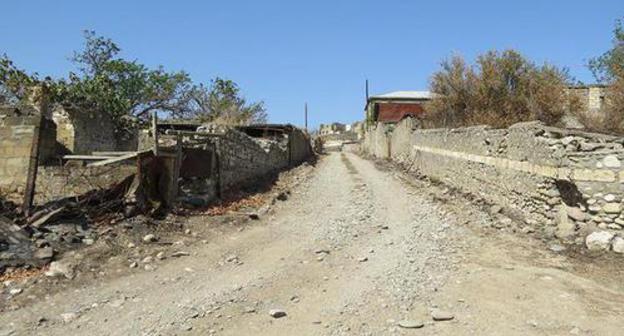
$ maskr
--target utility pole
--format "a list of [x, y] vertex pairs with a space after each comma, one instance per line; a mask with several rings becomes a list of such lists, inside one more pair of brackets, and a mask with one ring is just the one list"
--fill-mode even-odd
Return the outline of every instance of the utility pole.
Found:
[[368, 79], [366, 79], [365, 86], [366, 101], [368, 104], [369, 94], [369, 83]]
[[306, 132], [308, 129], [308, 107], [307, 102], [305, 102], [304, 109], [304, 113], [305, 127]]

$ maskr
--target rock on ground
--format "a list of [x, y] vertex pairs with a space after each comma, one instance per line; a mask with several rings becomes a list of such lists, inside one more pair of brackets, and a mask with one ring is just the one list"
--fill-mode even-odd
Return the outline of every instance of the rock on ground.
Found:
[[594, 232], [587, 236], [585, 242], [588, 249], [594, 251], [605, 250], [609, 250], [611, 242], [614, 238], [614, 234], [610, 232], [606, 231], [598, 231]]
[[69, 279], [73, 279], [74, 273], [73, 265], [68, 262], [60, 261], [55, 261], [50, 264], [49, 269], [44, 274], [49, 277], [54, 277], [63, 276]]
[[284, 310], [280, 309], [271, 309], [268, 314], [274, 318], [278, 318], [285, 317], [287, 314]]
[[617, 253], [624, 254], [624, 238], [617, 236], [612, 240], [612, 247], [613, 251]]

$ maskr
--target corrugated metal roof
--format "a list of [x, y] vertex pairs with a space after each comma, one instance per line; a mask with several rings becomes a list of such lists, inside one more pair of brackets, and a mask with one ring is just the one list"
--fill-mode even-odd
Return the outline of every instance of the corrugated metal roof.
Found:
[[371, 96], [370, 99], [433, 99], [433, 94], [429, 91], [395, 91], [388, 93], [379, 95]]

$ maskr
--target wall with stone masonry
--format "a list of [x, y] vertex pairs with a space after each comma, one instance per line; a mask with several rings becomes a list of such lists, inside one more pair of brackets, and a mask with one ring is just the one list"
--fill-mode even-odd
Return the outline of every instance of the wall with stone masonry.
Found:
[[[213, 167], [212, 159], [207, 162], [194, 161], [188, 165], [211, 165], [209, 176], [193, 176], [190, 172], [181, 171], [179, 175], [183, 178], [180, 188], [179, 197], [187, 202], [196, 205], [203, 205], [213, 197], [217, 188], [222, 192], [257, 184], [269, 175], [276, 173], [292, 165], [296, 165], [310, 158], [313, 154], [309, 135], [303, 130], [296, 128], [289, 129], [279, 140], [253, 137], [234, 128], [218, 125], [209, 125], [199, 126], [200, 132], [213, 133], [214, 137], [201, 137], [192, 139], [187, 136], [183, 137], [183, 149], [195, 148], [204, 150], [206, 155], [216, 152]], [[152, 133], [144, 129], [139, 135], [139, 149], [150, 149], [153, 143]], [[160, 135], [159, 142], [161, 150], [166, 147], [172, 148], [175, 144], [171, 136], [164, 136]]]
[[75, 165], [59, 166], [45, 166], [39, 167], [36, 182], [35, 204], [41, 204], [67, 197], [81, 195], [92, 190], [106, 189], [115, 184], [120, 182], [127, 177], [137, 172], [136, 164], [126, 163], [122, 163], [99, 167], [87, 167]]
[[[468, 127], [456, 129], [418, 129], [410, 132], [414, 125], [409, 121], [403, 121], [389, 134], [379, 132], [379, 127], [369, 129], [362, 147], [365, 151], [380, 158], [388, 158], [385, 154], [379, 155], [378, 143], [390, 142], [390, 156], [394, 161], [409, 166], [430, 177], [476, 195], [492, 203], [502, 205], [512, 213], [524, 218], [525, 222], [548, 237], [555, 237], [567, 242], [583, 244], [590, 234], [599, 231], [613, 232], [613, 242], [619, 236], [624, 236], [624, 215], [622, 211], [622, 197], [624, 193], [624, 172], [621, 166], [624, 159], [624, 139], [605, 135], [547, 127], [537, 123], [520, 123], [505, 129], [492, 129], [484, 126]], [[617, 249], [611, 242], [607, 247]]]
[[382, 123], [378, 123], [367, 127], [366, 131], [366, 135], [362, 141], [362, 147], [365, 148], [368, 153], [376, 157], [385, 159], [390, 157], [391, 154], [390, 149], [390, 144], [389, 135], [393, 127]]
[[[0, 195], [14, 201], [19, 201], [25, 188], [27, 177], [34, 134], [39, 124], [39, 116], [5, 116], [0, 122]], [[55, 129], [54, 125], [51, 121], [44, 119], [40, 133], [40, 142], [39, 159], [40, 163], [44, 163], [49, 160], [55, 154]]]
[[128, 151], [137, 150], [138, 142], [138, 131], [134, 131], [127, 133], [116, 132], [116, 127], [110, 116], [87, 111], [80, 111], [57, 107], [52, 112], [52, 118], [57, 127], [57, 141], [62, 148], [60, 152], [76, 154], [90, 154], [95, 151]]
[[301, 163], [311, 157], [312, 153], [311, 139], [308, 133], [295, 127], [289, 135], [290, 157], [290, 164], [295, 165]]
[[287, 146], [279, 146], [276, 142], [270, 141], [263, 142], [262, 139], [255, 139], [241, 132], [231, 129], [226, 131], [223, 137], [216, 139], [216, 145], [219, 163], [220, 185], [222, 190], [227, 190], [258, 182], [261, 177], [274, 173], [288, 166], [288, 150]]

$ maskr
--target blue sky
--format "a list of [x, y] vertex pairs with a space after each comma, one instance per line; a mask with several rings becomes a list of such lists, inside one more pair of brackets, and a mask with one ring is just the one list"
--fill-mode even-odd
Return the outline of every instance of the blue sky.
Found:
[[0, 26], [0, 53], [7, 53], [19, 66], [43, 75], [64, 76], [73, 66], [68, 60], [74, 50], [81, 48], [83, 29], [91, 29], [116, 41], [123, 50], [123, 56], [153, 66], [161, 65], [170, 70], [185, 70], [199, 83], [217, 76], [233, 79], [240, 85], [248, 99], [266, 101], [271, 122], [290, 122], [302, 126], [304, 101], [309, 104], [311, 126], [333, 121], [350, 122], [361, 119], [364, 102], [364, 81], [368, 77], [372, 94], [396, 90], [427, 89], [429, 76], [439, 67], [440, 61], [455, 52], [471, 60], [478, 54], [491, 49], [515, 48], [533, 60], [567, 67], [576, 79], [589, 83], [594, 80], [585, 66], [586, 61], [609, 48], [615, 19], [624, 16], [624, 0], [589, 1], [534, 1], [325, 1], [240, 1], [232, 0], [210, 1], [117, 1], [4, 1]]

